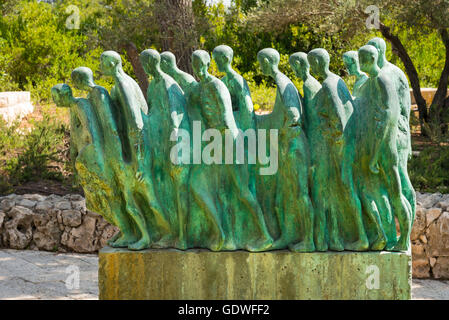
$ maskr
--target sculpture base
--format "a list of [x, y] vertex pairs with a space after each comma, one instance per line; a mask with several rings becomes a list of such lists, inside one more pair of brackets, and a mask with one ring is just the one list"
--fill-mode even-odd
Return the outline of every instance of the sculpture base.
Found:
[[411, 253], [381, 252], [370, 252], [358, 253], [354, 252], [294, 253], [285, 250], [259, 253], [252, 253], [244, 251], [226, 252], [213, 252], [206, 250], [194, 250], [182, 251], [173, 249], [134, 251], [106, 247], [99, 252], [99, 289], [100, 299], [220, 299], [405, 299], [411, 299]]

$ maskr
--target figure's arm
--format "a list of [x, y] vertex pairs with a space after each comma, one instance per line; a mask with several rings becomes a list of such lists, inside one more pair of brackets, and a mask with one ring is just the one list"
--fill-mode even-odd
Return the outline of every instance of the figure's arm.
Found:
[[226, 86], [220, 81], [220, 85], [215, 85], [214, 95], [218, 108], [216, 112], [220, 112], [220, 119], [223, 114], [224, 123], [224, 127], [222, 123], [217, 124], [216, 129], [223, 131], [226, 129], [230, 129], [235, 138], [237, 134], [236, 128], [235, 121], [233, 117], [232, 106], [232, 102], [230, 94]]
[[374, 131], [375, 143], [373, 149], [373, 155], [369, 167], [372, 173], [379, 173], [378, 164], [378, 158], [379, 160], [381, 146], [385, 143], [388, 138], [388, 132], [395, 115], [394, 116], [395, 111], [399, 112], [399, 107], [396, 93], [391, 83], [386, 79], [377, 78], [376, 85], [380, 94], [380, 110], [376, 110], [374, 118], [375, 124], [375, 133]]
[[169, 107], [172, 125], [173, 129], [178, 129], [180, 126], [183, 119], [186, 114], [185, 109], [186, 111], [186, 100], [181, 88], [177, 85], [173, 85], [168, 88], [168, 95]]
[[287, 108], [286, 113], [286, 117], [284, 127], [290, 127], [297, 126], [300, 121], [302, 113], [302, 106], [299, 94], [298, 92], [292, 83], [289, 83], [285, 89], [283, 94], [281, 96], [284, 106]]
[[343, 139], [344, 125], [344, 114], [341, 113], [344, 108], [339, 98], [336, 90], [332, 90], [326, 85], [323, 86], [323, 91], [325, 99], [326, 107], [329, 113], [328, 116], [328, 121], [329, 127], [328, 134], [329, 138], [334, 139], [338, 143]]
[[[118, 130], [117, 124], [114, 115], [114, 107], [113, 102], [106, 89], [97, 87], [92, 90], [91, 95], [93, 100], [100, 106], [104, 109], [104, 112], [98, 115], [101, 118], [97, 119], [102, 123], [106, 125], [102, 126], [104, 127], [107, 125], [114, 134], [117, 134]], [[108, 118], [106, 119], [102, 119], [101, 116], [102, 115]]]

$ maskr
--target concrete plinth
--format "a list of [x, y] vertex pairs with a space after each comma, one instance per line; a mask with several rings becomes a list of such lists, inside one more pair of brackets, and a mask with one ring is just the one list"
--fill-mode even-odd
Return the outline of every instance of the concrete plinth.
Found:
[[294, 253], [287, 251], [275, 251], [259, 253], [252, 253], [244, 251], [228, 252], [213, 252], [206, 250], [156, 250], [132, 251], [106, 247], [99, 252], [99, 291], [100, 299], [267, 299], [411, 299], [411, 253], [377, 252], [354, 253], [356, 252]]

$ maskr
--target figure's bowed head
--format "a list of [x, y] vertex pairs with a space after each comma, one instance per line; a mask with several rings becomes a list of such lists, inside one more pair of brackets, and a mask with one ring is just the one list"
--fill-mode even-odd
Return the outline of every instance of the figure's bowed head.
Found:
[[219, 45], [213, 50], [212, 55], [217, 65], [218, 70], [221, 72], [226, 72], [229, 70], [233, 57], [233, 52], [232, 48], [226, 45]]
[[278, 71], [278, 67], [280, 60], [280, 56], [278, 51], [272, 48], [267, 48], [260, 50], [257, 55], [257, 57], [261, 70], [265, 75], [270, 76], [274, 76], [277, 71]]
[[93, 73], [91, 69], [87, 67], [78, 67], [72, 71], [71, 76], [72, 82], [75, 88], [79, 90], [85, 91], [89, 91], [91, 89], [95, 87], [95, 85], [93, 77]]
[[177, 69], [176, 61], [176, 57], [175, 56], [172, 52], [168, 51], [165, 51], [160, 54], [160, 62], [161, 68], [164, 72], [168, 73], [169, 70], [173, 71]]
[[107, 76], [114, 76], [117, 72], [118, 70], [122, 68], [122, 63], [120, 55], [117, 52], [113, 51], [106, 51], [101, 54], [100, 59], [100, 68], [102, 73]]
[[210, 58], [209, 53], [203, 50], [197, 50], [192, 53], [192, 66], [194, 73], [201, 81], [206, 80], [209, 76], [208, 70], [210, 65]]
[[357, 76], [360, 72], [359, 68], [358, 55], [357, 51], [348, 51], [343, 54], [343, 61], [345, 66], [348, 71], [349, 75], [353, 75]]
[[140, 57], [139, 57], [142, 65], [146, 73], [154, 77], [157, 77], [161, 72], [160, 65], [161, 61], [161, 57], [160, 55], [156, 50], [152, 49], [147, 49], [141, 52]]
[[326, 78], [326, 76], [329, 71], [330, 57], [328, 53], [325, 49], [321, 48], [317, 48], [310, 51], [307, 56], [310, 67], [313, 73], [324, 78]]
[[292, 54], [289, 59], [289, 63], [295, 74], [295, 75], [303, 80], [307, 78], [310, 69], [310, 65], [308, 61], [307, 54], [303, 52], [298, 52], [293, 54]]
[[51, 92], [53, 100], [58, 107], [70, 107], [73, 101], [73, 96], [71, 88], [66, 84], [58, 84], [53, 87], [52, 86]]
[[358, 53], [360, 65], [361, 70], [367, 73], [371, 76], [375, 76], [379, 73], [379, 68], [377, 64], [378, 58], [378, 52], [376, 48], [374, 46], [370, 45], [365, 45], [359, 49]]

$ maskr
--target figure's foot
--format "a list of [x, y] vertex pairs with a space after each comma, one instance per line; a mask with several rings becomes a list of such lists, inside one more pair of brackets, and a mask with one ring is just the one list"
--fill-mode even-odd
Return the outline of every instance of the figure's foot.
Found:
[[115, 242], [119, 237], [122, 237], [123, 233], [120, 231], [118, 232], [106, 242], [108, 243], [106, 244], [110, 245], [110, 244]]
[[351, 251], [367, 251], [369, 248], [369, 243], [368, 239], [364, 238], [354, 242], [350, 243], [345, 246], [345, 249]]
[[315, 246], [312, 240], [305, 240], [292, 246], [290, 246], [290, 250], [294, 252], [314, 252], [315, 250]]
[[236, 246], [233, 242], [229, 241], [224, 244], [223, 245], [221, 249], [222, 250], [231, 251], [236, 250]]
[[324, 252], [328, 250], [328, 246], [327, 242], [323, 239], [320, 240], [316, 241], [315, 240], [315, 245], [316, 251]]
[[336, 238], [335, 239], [331, 239], [329, 245], [329, 249], [333, 251], [344, 251], [345, 248], [340, 239]]
[[258, 244], [257, 242], [253, 245], [249, 245], [247, 246], [247, 250], [253, 252], [257, 252], [266, 251], [270, 249], [273, 245], [273, 240], [271, 239], [267, 239], [265, 240], [261, 240]]
[[121, 234], [116, 240], [112, 241], [110, 240], [108, 243], [111, 247], [116, 248], [125, 248], [132, 244], [136, 242], [137, 239], [133, 236], [126, 236], [123, 234]]
[[403, 237], [401, 236], [398, 241], [398, 242], [392, 249], [392, 251], [408, 251], [409, 249], [409, 240], [407, 237]]
[[387, 242], [386, 236], [381, 234], [377, 238], [371, 245], [370, 249], [375, 251], [379, 251], [383, 250], [386, 246]]
[[128, 248], [130, 250], [141, 250], [146, 249], [150, 247], [150, 239], [145, 237], [134, 243], [129, 245]]
[[271, 249], [275, 250], [280, 249], [285, 249], [289, 246], [288, 245], [287, 241], [284, 240], [286, 239], [280, 238], [276, 240], [272, 243]]

